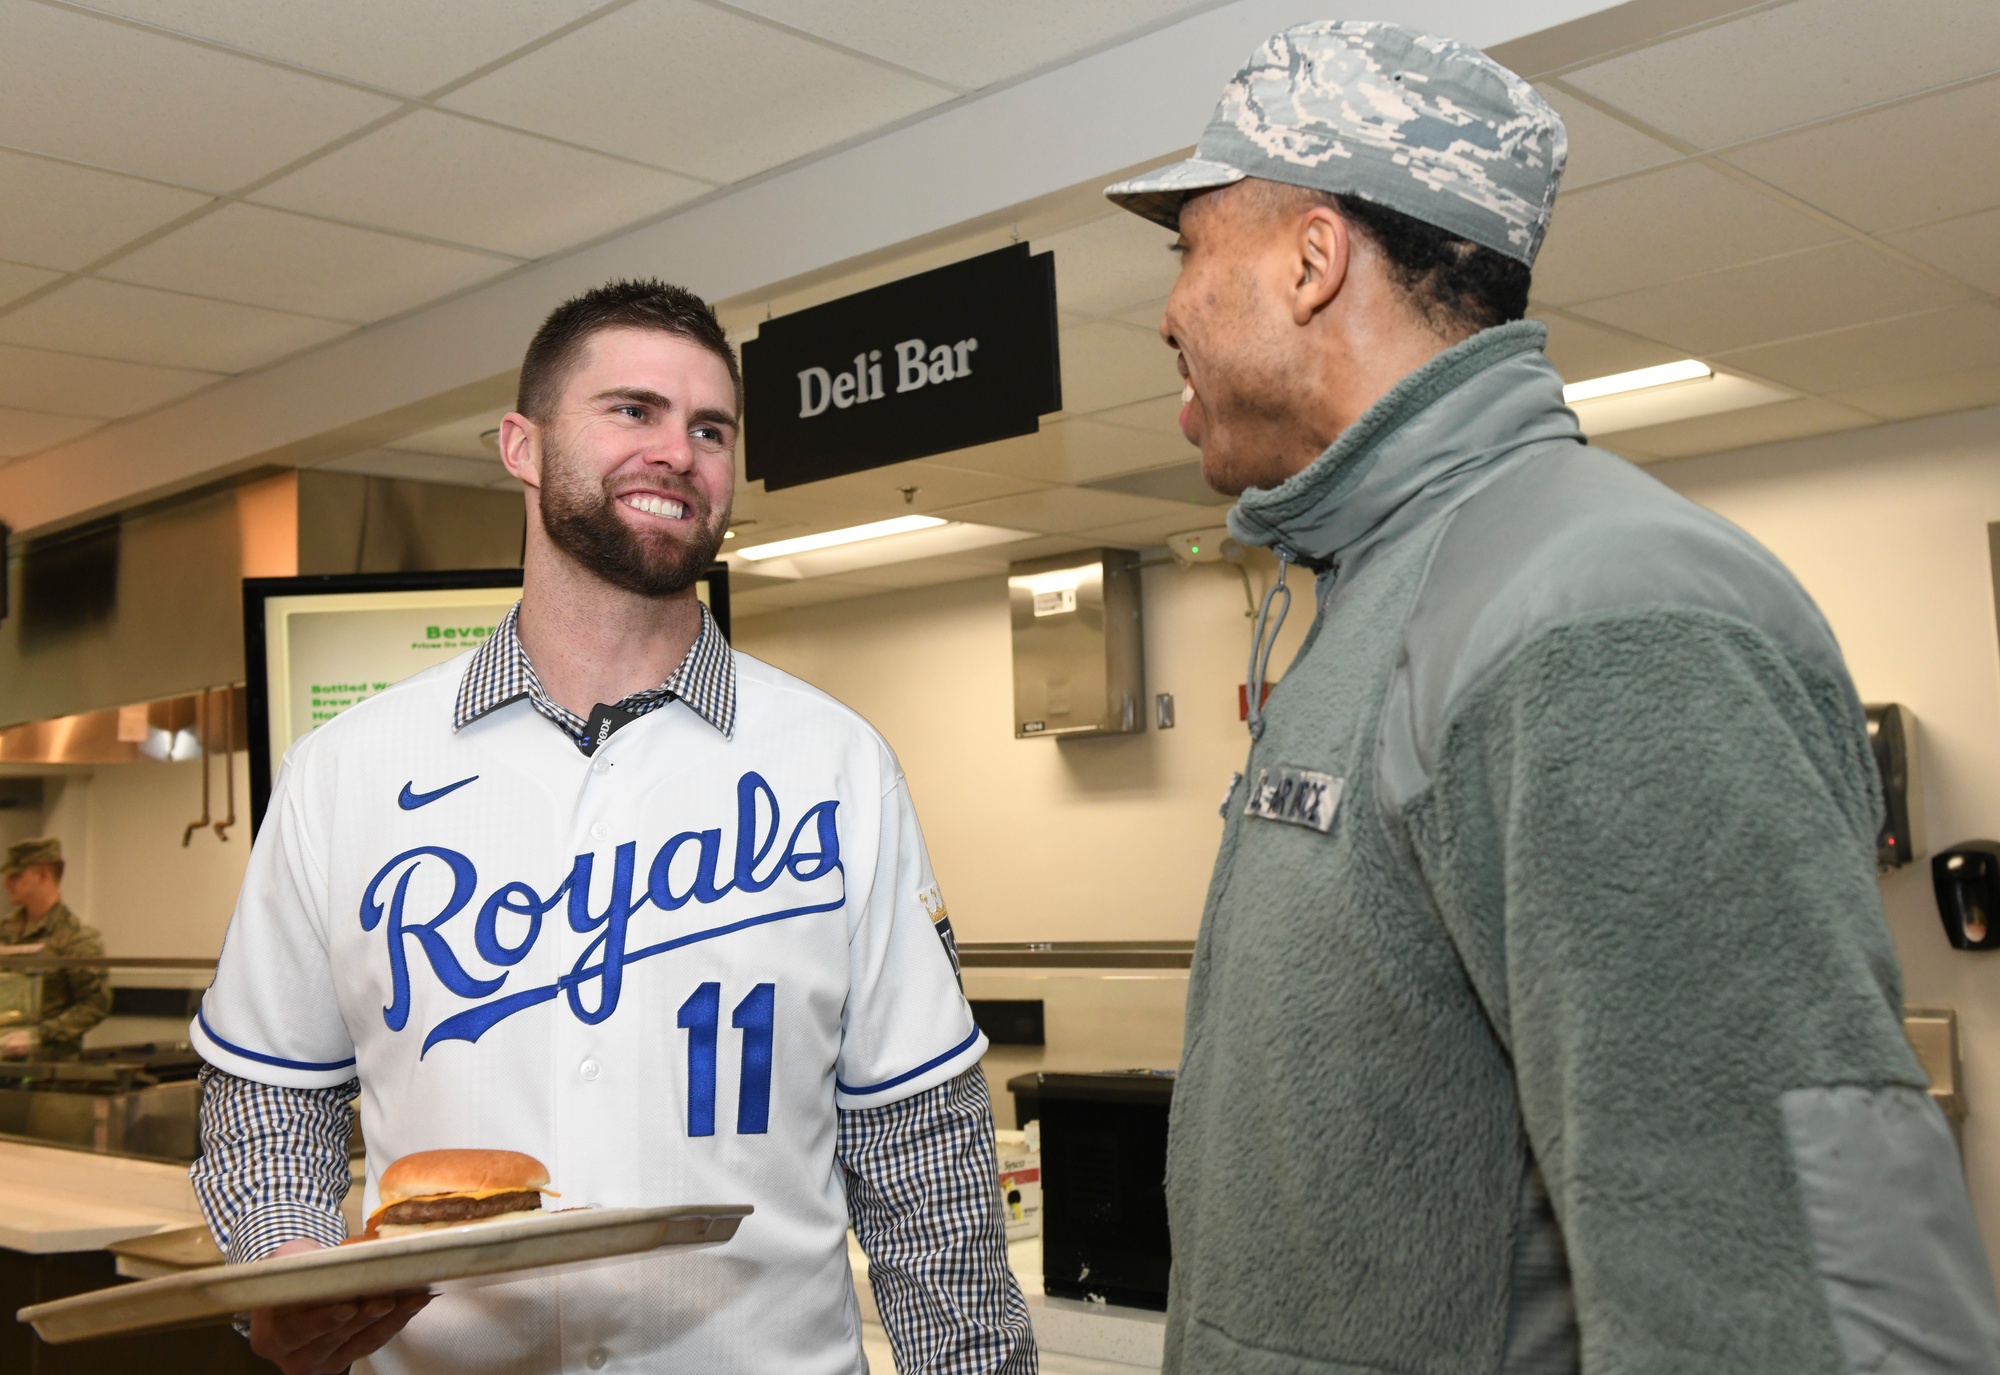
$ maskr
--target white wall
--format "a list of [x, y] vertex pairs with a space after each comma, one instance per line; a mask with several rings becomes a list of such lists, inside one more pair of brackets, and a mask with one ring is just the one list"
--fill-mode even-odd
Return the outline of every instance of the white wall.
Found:
[[[1231, 774], [1242, 767], [1249, 739], [1237, 715], [1237, 688], [1244, 678], [1251, 628], [1242, 581], [1233, 568], [1207, 564], [1186, 571], [1167, 565], [1145, 569], [1142, 588], [1148, 695], [1171, 691], [1177, 703], [1177, 727], [1136, 736], [1065, 741], [1013, 738], [1009, 615], [1005, 579], [993, 577], [747, 618], [735, 628], [739, 647], [807, 680], [859, 710], [887, 737], [904, 765], [958, 938], [963, 941], [1193, 939], [1220, 830], [1219, 805]], [[1295, 604], [1273, 664], [1287, 664], [1311, 618], [1311, 577], [1294, 570]]]
[[[1656, 465], [1649, 472], [1749, 531], [1790, 567], [1827, 614], [1864, 700], [1901, 702], [1916, 714], [1929, 850], [1972, 838], [2000, 838], [2000, 656], [1986, 524], [2000, 520], [2000, 408]], [[1882, 890], [1911, 1005], [1955, 1007], [1960, 1014], [1969, 1115], [1964, 1136], [1969, 1182], [1990, 1254], [2000, 1261], [2000, 956], [1954, 951], [1944, 939], [1925, 857], [1885, 879]]]
[[[250, 843], [247, 763], [241, 754], [235, 757], [238, 826], [221, 842], [212, 830], [199, 831], [183, 848], [185, 825], [200, 815], [200, 775], [195, 762], [164, 764], [149, 762], [104, 767], [47, 782], [43, 832], [62, 839], [66, 856], [65, 898], [82, 919], [102, 932], [108, 955], [123, 957], [214, 957], [218, 952], [247, 864]], [[221, 760], [212, 762], [213, 818], [225, 816]]]

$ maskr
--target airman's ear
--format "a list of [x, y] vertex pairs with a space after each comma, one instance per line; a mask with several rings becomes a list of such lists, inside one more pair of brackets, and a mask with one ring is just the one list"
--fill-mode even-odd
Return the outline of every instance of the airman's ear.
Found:
[[1343, 218], [1329, 207], [1315, 205], [1295, 221], [1294, 228], [1298, 267], [1293, 293], [1292, 312], [1295, 325], [1304, 326], [1338, 294], [1348, 271], [1351, 242], [1348, 226]]
[[537, 488], [541, 485], [542, 427], [518, 412], [510, 412], [501, 422], [497, 439], [501, 459], [508, 472], [529, 487]]

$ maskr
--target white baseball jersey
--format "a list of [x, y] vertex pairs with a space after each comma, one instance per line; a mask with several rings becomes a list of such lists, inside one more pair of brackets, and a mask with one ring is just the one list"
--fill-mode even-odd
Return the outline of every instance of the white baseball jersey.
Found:
[[866, 1369], [845, 1246], [846, 1198], [835, 1160], [836, 1109], [877, 1107], [933, 1087], [976, 1064], [985, 1047], [932, 921], [935, 883], [905, 784], [891, 750], [861, 718], [817, 690], [739, 653], [735, 734], [729, 738], [678, 702], [630, 721], [587, 757], [524, 698], [453, 731], [453, 702], [468, 655], [359, 704], [288, 751], [194, 1037], [202, 1056], [233, 1075], [305, 1089], [360, 1079], [371, 1211], [381, 1168], [409, 1152], [448, 1147], [512, 1148], [546, 1162], [563, 1207], [749, 1202], [757, 1209], [727, 1245], [441, 1296], [371, 1362], [384, 1375], [622, 1370], [850, 1375]]

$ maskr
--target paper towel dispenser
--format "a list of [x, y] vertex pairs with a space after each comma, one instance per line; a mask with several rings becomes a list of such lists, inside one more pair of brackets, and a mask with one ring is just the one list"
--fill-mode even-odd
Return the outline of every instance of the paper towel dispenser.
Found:
[[1135, 553], [1106, 548], [1017, 563], [1008, 570], [1013, 653], [1014, 731], [1017, 738], [1094, 736], [1143, 732], [1145, 725], [1139, 565]]
[[1884, 821], [1877, 839], [1878, 872], [1886, 872], [1910, 863], [1920, 855], [1922, 846], [1922, 796], [1917, 770], [1916, 721], [1909, 708], [1894, 703], [1865, 706], [1868, 735], [1880, 777], [1884, 800]]

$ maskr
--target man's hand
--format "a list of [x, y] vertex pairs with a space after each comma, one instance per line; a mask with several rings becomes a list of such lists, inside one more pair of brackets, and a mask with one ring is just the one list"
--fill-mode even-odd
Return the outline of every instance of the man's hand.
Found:
[[0, 1058], [15, 1059], [27, 1058], [34, 1050], [37, 1042], [35, 1032], [27, 1029], [18, 1029], [0, 1036]]
[[[429, 1293], [373, 1296], [331, 1304], [256, 1309], [251, 1312], [250, 1343], [254, 1352], [277, 1364], [286, 1375], [338, 1375], [353, 1362], [385, 1346], [431, 1299]], [[269, 1254], [271, 1258], [323, 1249], [318, 1242], [301, 1239], [284, 1243]]]

